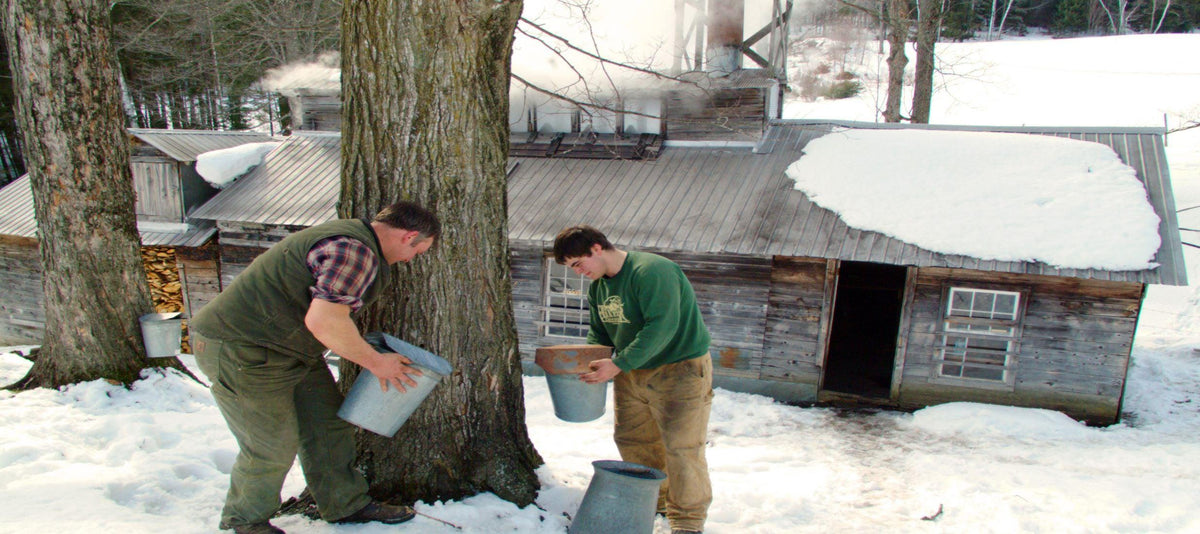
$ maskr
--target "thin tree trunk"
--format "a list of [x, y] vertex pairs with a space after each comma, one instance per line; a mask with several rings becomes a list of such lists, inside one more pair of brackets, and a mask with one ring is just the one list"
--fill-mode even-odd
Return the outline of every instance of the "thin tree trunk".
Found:
[[904, 71], [908, 61], [905, 51], [909, 29], [909, 10], [905, 0], [888, 0], [887, 20], [889, 51], [887, 62], [888, 68], [888, 83], [884, 114], [884, 122], [900, 122], [902, 118], [900, 112], [902, 104]]
[[[340, 217], [365, 217], [394, 200], [413, 200], [435, 211], [444, 223], [442, 238], [431, 252], [401, 267], [392, 290], [360, 319], [365, 331], [387, 331], [447, 358], [455, 368], [392, 440], [360, 431], [360, 456], [375, 498], [434, 501], [490, 492], [522, 506], [532, 503], [539, 485], [533, 470], [542, 463], [526, 433], [519, 352], [512, 308], [507, 222], [508, 85], [513, 34], [522, 6], [520, 1], [348, 0], [344, 3], [342, 40], [343, 166]], [[343, 363], [343, 388], [347, 388], [358, 368]]]
[[3, 17], [7, 42], [11, 54], [19, 122], [30, 173], [40, 242], [46, 321], [41, 354], [20, 387], [56, 386], [104, 377], [129, 384], [147, 366], [138, 317], [150, 311], [151, 298], [141, 260], [134, 211], [134, 198], [117, 72], [118, 66], [109, 42], [108, 4], [92, 0], [5, 0]]
[[932, 96], [933, 92], [933, 76], [935, 69], [935, 46], [941, 21], [942, 9], [941, 0], [919, 0], [917, 32], [916, 39], [917, 46], [914, 85], [914, 91], [911, 122], [916, 123], [928, 123], [930, 118]]

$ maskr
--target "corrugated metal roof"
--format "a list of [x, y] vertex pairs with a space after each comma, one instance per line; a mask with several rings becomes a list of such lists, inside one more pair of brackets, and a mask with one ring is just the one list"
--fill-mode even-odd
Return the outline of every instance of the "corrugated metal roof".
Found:
[[336, 133], [296, 132], [265, 157], [263, 163], [222, 191], [190, 214], [190, 218], [254, 223], [311, 226], [336, 217], [336, 205], [339, 195], [341, 165], [340, 135]]
[[[37, 237], [37, 225], [30, 180], [27, 174], [0, 190], [0, 235], [33, 238]], [[217, 231], [212, 223], [205, 221], [188, 225], [186, 230], [175, 232], [153, 231], [140, 231], [142, 245], [155, 245], [197, 247], [208, 241]]]
[[[1161, 130], [1104, 128], [1031, 128], [901, 125], [839, 122], [775, 121], [757, 149], [696, 146], [666, 148], [656, 161], [512, 158], [518, 165], [509, 175], [509, 239], [549, 247], [558, 231], [569, 225], [587, 223], [602, 229], [614, 243], [624, 247], [665, 252], [727, 253], [760, 256], [777, 255], [828, 258], [913, 266], [962, 268], [1004, 272], [1177, 285], [1187, 284]], [[798, 158], [805, 144], [839, 126], [857, 128], [927, 128], [970, 131], [995, 131], [1062, 136], [1106, 144], [1136, 170], [1161, 221], [1162, 245], [1156, 258], [1159, 268], [1141, 271], [1060, 269], [1041, 263], [996, 261], [936, 253], [881, 234], [849, 228], [837, 215], [810, 202], [785, 175], [785, 169]], [[296, 135], [270, 155], [264, 164], [197, 211], [194, 216], [215, 219], [269, 224], [310, 225], [334, 218], [340, 178], [340, 153], [337, 135], [311, 139]]]
[[36, 236], [36, 221], [29, 175], [27, 174], [8, 184], [0, 190], [0, 235], [32, 238]]
[[180, 162], [193, 162], [199, 154], [209, 151], [239, 146], [243, 144], [276, 140], [269, 135], [255, 132], [207, 131], [201, 130], [155, 129], [129, 128], [129, 133]]
[[[763, 256], [777, 255], [828, 258], [902, 265], [947, 267], [1108, 280], [1184, 285], [1186, 278], [1161, 130], [1144, 128], [1038, 128], [900, 125], [841, 122], [776, 121], [755, 151], [732, 148], [668, 148], [653, 162], [615, 161], [608, 162], [523, 158], [510, 179], [510, 239], [549, 246], [560, 228], [584, 222], [602, 229], [615, 244], [632, 248], [672, 252], [730, 253]], [[849, 228], [837, 215], [810, 202], [784, 173], [807, 143], [839, 126], [855, 128], [924, 128], [970, 131], [992, 131], [1061, 136], [1109, 145], [1138, 174], [1159, 217], [1163, 243], [1155, 259], [1159, 268], [1141, 271], [1062, 269], [1041, 263], [997, 261], [932, 252], [882, 234]]]
[[148, 246], [199, 247], [208, 241], [217, 231], [215, 225], [207, 221], [201, 221], [202, 224], [193, 224], [184, 232], [162, 232], [140, 231], [141, 243]]

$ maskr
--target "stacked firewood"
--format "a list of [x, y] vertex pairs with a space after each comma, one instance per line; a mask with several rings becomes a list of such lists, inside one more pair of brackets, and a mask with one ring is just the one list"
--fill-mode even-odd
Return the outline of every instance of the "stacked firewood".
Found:
[[[183, 294], [174, 248], [165, 246], [142, 246], [142, 257], [155, 309], [158, 313], [180, 312], [184, 311]], [[190, 353], [187, 336], [186, 320], [184, 326], [182, 352]]]

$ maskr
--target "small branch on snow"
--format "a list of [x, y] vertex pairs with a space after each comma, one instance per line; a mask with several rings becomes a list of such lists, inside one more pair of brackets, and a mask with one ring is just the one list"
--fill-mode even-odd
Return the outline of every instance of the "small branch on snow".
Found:
[[935, 521], [940, 518], [943, 513], [943, 505], [939, 503], [939, 507], [935, 514], [929, 516], [925, 516], [921, 518], [921, 520], [928, 521]]

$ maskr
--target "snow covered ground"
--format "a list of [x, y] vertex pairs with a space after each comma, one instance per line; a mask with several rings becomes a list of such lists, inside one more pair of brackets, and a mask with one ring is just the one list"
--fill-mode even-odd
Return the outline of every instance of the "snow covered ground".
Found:
[[[960, 403], [931, 407], [912, 414], [787, 407], [758, 396], [718, 391], [714, 402], [708, 454], [715, 492], [707, 533], [851, 532], [1200, 532], [1200, 440], [1200, 313], [1197, 309], [1200, 256], [1185, 248], [1193, 287], [1153, 287], [1139, 323], [1121, 425], [1090, 429], [1055, 412]], [[179, 375], [151, 372], [129, 390], [98, 381], [62, 389], [0, 394], [0, 533], [53, 529], [57, 532], [213, 532], [236, 448], [205, 387]], [[940, 50], [959, 58], [953, 71], [973, 74], [947, 80], [934, 101], [934, 123], [1153, 126], [1200, 118], [1200, 34], [938, 45]], [[456, 502], [418, 504], [417, 511], [462, 526], [462, 532], [563, 533], [592, 475], [591, 460], [618, 458], [611, 440], [611, 413], [592, 423], [568, 424], [554, 418], [543, 378], [525, 378], [528, 424], [533, 442], [548, 463], [538, 471], [543, 486], [536, 505], [521, 510], [488, 494]], [[1179, 208], [1200, 205], [1200, 133], [1199, 129], [1170, 135], [1168, 153]], [[337, 526], [289, 516], [275, 522], [291, 533], [460, 532], [424, 516], [398, 528], [379, 525]], [[847, 101], [788, 103], [787, 115], [874, 121], [876, 99], [869, 93]], [[29, 364], [11, 352], [0, 356], [0, 384], [17, 380]], [[1180, 212], [1181, 226], [1200, 229], [1200, 209]], [[289, 496], [304, 484], [297, 468], [284, 487]]]

